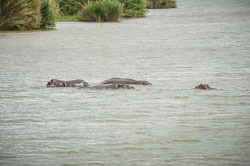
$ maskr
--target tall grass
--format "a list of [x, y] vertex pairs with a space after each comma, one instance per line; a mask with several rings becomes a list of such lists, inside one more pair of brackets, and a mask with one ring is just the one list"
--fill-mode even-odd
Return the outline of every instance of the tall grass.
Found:
[[[57, 2], [60, 8], [60, 15], [57, 15], [57, 20], [61, 20], [60, 19], [65, 17], [66, 16], [71, 16], [68, 18], [72, 18], [72, 21], [75, 20], [75, 16], [79, 14], [80, 14], [80, 20], [89, 21], [93, 21], [97, 20], [102, 21], [102, 16], [97, 14], [97, 13], [101, 11], [98, 10], [105, 10], [100, 8], [101, 4], [102, 3], [107, 2], [104, 0], [53, 0], [51, 1]], [[123, 9], [122, 14], [123, 12], [123, 17], [129, 18], [134, 17], [132, 18], [139, 17], [144, 17], [146, 13], [146, 8], [147, 0], [115, 0], [123, 4]], [[110, 6], [108, 10], [115, 9], [117, 7]], [[117, 12], [113, 11], [110, 13], [119, 13], [121, 12]], [[91, 6], [92, 3], [96, 4], [94, 5], [96, 6]], [[108, 16], [106, 17], [113, 18], [113, 16], [112, 16]], [[86, 11], [81, 11], [84, 9]], [[104, 12], [106, 11], [102, 11], [100, 12]], [[89, 14], [86, 13], [89, 12]], [[85, 18], [82, 17], [84, 16]]]
[[49, 7], [49, 5], [48, 0], [0, 0], [0, 29], [3, 30], [27, 30], [31, 29], [48, 28], [54, 27], [53, 13], [52, 12]]
[[147, 0], [147, 7], [150, 9], [155, 9], [159, 8], [157, 9], [164, 8], [175, 8], [177, 7], [176, 2], [176, 0]]
[[[76, 15], [85, 7], [83, 6], [86, 6], [90, 0], [59, 0], [58, 2], [60, 9], [61, 15], [71, 16]], [[90, 1], [94, 1], [96, 0], [92, 0]]]
[[118, 1], [124, 4], [123, 17], [128, 18], [144, 17], [146, 13], [146, 4], [144, 0], [120, 0]]
[[60, 15], [60, 9], [59, 5], [58, 0], [49, 0], [50, 7], [53, 12], [54, 16], [56, 17]]
[[122, 10], [123, 12], [123, 5], [117, 1], [105, 0], [103, 2], [103, 11], [104, 21], [117, 21], [119, 20], [123, 13]]
[[40, 12], [41, 6], [41, 1], [39, 0], [31, 0], [31, 6], [33, 10], [34, 14], [33, 16], [35, 20], [32, 22], [32, 27], [34, 27], [36, 29], [40, 28], [41, 16], [41, 10]]
[[49, 4], [48, 0], [42, 0], [41, 11], [42, 18], [41, 20], [40, 27], [43, 28], [53, 28], [55, 26], [55, 22], [54, 19], [55, 21], [54, 15], [51, 9], [50, 2]]
[[83, 21], [93, 21], [97, 22], [110, 21], [119, 21], [119, 20], [122, 15], [122, 13], [123, 5], [116, 0], [102, 0], [104, 1], [89, 2], [87, 6], [84, 8], [79, 16], [79, 19]]
[[39, 11], [40, 5], [39, 1], [33, 0], [1, 0], [0, 3], [0, 29], [5, 30], [19, 30], [32, 29], [36, 29], [40, 27], [39, 23], [40, 17]]

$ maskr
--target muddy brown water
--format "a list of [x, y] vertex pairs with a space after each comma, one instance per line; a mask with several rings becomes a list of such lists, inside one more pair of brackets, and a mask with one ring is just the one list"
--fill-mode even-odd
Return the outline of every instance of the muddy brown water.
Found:
[[[51, 31], [21, 32], [16, 33], [0, 32], [0, 165], [58, 165], [62, 166], [89, 165], [204, 165], [249, 165], [250, 161], [250, 31], [250, 0], [212, 0], [208, 1], [190, 0], [178, 0], [178, 9], [162, 10], [149, 10], [146, 18], [123, 20], [119, 23], [100, 23], [64, 22], [56, 24], [56, 29]], [[150, 81], [153, 86], [137, 86], [130, 90], [87, 90], [72, 88], [46, 88], [46, 82], [53, 78], [64, 80], [83, 79], [93, 85], [97, 84], [110, 77], [123, 77]], [[206, 83], [217, 90], [210, 91], [194, 90], [193, 88], [201, 83]]]

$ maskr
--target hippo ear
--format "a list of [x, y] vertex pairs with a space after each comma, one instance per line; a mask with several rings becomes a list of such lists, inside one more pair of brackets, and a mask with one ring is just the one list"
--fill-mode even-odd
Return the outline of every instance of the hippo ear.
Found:
[[54, 83], [58, 82], [54, 79], [50, 80]]

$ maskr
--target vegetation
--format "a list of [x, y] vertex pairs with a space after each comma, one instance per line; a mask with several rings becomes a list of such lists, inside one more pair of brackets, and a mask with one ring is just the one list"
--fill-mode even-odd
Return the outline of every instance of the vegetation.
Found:
[[[35, 6], [40, 4], [35, 4], [35, 1], [27, 0], [1, 0], [0, 3], [0, 29], [7, 30], [16, 30], [21, 29], [19, 30], [26, 29], [34, 29], [39, 28], [39, 18], [40, 20], [39, 14], [38, 16], [36, 12], [37, 6]], [[35, 7], [34, 9], [32, 8]]]
[[84, 7], [85, 6], [87, 5], [88, 1], [89, 0], [59, 0], [58, 2], [61, 14], [62, 15], [73, 16], [78, 14], [78, 12], [80, 12]]
[[118, 1], [124, 4], [123, 17], [128, 18], [144, 17], [146, 13], [146, 8], [145, 10], [146, 4], [144, 0], [120, 0]]
[[150, 9], [165, 8], [176, 8], [176, 0], [147, 0], [147, 7]]
[[100, 22], [105, 21], [119, 21], [120, 17], [129, 18], [144, 17], [147, 11], [146, 7], [150, 9], [157, 8], [176, 8], [176, 0], [0, 0], [0, 30], [25, 30], [30, 29], [49, 28], [53, 28], [55, 25], [54, 21], [96, 21]]
[[75, 22], [79, 21], [79, 18], [76, 16], [70, 16], [64, 15], [66, 16], [61, 15], [57, 15], [55, 18], [55, 22]]
[[[52, 0], [54, 1], [58, 1], [60, 9], [60, 15], [55, 19], [58, 20], [67, 20], [71, 18], [72, 20], [70, 21], [76, 21], [76, 18], [80, 18], [81, 21], [86, 20], [84, 21], [89, 21], [89, 20], [93, 21], [96, 19], [85, 19], [83, 18], [87, 11], [95, 12], [99, 12], [99, 10], [97, 10], [97, 6], [104, 2], [104, 0]], [[144, 17], [146, 13], [146, 8], [145, 10], [146, 4], [146, 0], [116, 0], [123, 4], [123, 17], [129, 18], [134, 17]], [[98, 13], [94, 14], [95, 13], [89, 13], [89, 15], [93, 15], [91, 17], [94, 15], [99, 18]], [[114, 8], [113, 6], [106, 10], [113, 10]], [[94, 10], [93, 4], [94, 3], [96, 8]], [[114, 13], [114, 11], [110, 11], [110, 13]], [[80, 17], [76, 17], [79, 13]], [[66, 15], [66, 19], [65, 18]]]
[[48, 0], [42, 0], [41, 11], [40, 9], [42, 17], [40, 25], [40, 28], [51, 28], [55, 27], [54, 15], [50, 7]]
[[84, 8], [79, 16], [79, 19], [83, 21], [94, 21], [98, 22], [109, 21], [118, 21], [122, 15], [122, 13], [123, 5], [119, 2], [115, 0], [104, 0], [102, 1], [97, 1], [88, 3], [88, 5]]
[[[0, 0], [0, 29], [3, 30], [17, 30], [38, 29], [42, 27], [42, 28], [53, 27], [54, 25], [53, 17], [52, 16], [53, 14], [50, 10], [50, 13], [47, 13], [49, 8], [48, 0], [42, 0], [42, 4], [40, 0]], [[47, 10], [40, 10], [43, 9], [45, 3], [47, 3]]]

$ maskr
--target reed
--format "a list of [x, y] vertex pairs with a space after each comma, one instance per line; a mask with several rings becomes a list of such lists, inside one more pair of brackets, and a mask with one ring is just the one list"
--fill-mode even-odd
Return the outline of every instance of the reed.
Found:
[[[121, 13], [119, 7], [111, 6], [116, 4], [107, 2], [104, 0], [51, 0], [57, 2], [59, 6], [60, 10], [60, 14], [58, 15], [57, 16], [56, 20], [61, 20], [61, 17], [68, 16], [72, 16], [72, 21], [76, 20], [74, 16], [80, 15], [80, 20], [91, 21], [97, 20], [101, 18], [102, 17], [94, 14], [100, 10], [102, 10], [97, 6], [102, 6], [99, 4], [103, 3], [107, 3], [106, 11], [107, 9], [107, 11], [112, 10], [112, 12], [106, 12], [109, 14], [116, 13], [115, 16], [105, 16], [109, 18], [111, 18], [115, 17], [109, 21], [116, 20], [117, 20], [118, 14], [120, 18]], [[144, 8], [146, 8], [147, 0], [115, 0], [123, 4], [123, 12], [122, 10], [123, 17], [128, 18], [144, 17], [145, 15], [147, 10]], [[91, 6], [92, 3], [95, 3], [95, 7]], [[119, 10], [117, 11], [113, 11], [114, 9]], [[84, 9], [86, 11], [81, 11]], [[85, 13], [88, 12], [90, 13]]]
[[123, 13], [123, 17], [127, 18], [131, 18], [144, 17], [147, 11], [145, 7], [146, 7], [146, 5], [145, 0], [120, 0], [118, 1], [124, 4]]
[[123, 4], [119, 3], [118, 1], [104, 0], [103, 3], [103, 13], [104, 21], [118, 21], [121, 17], [123, 13]]
[[53, 17], [53, 13], [50, 7], [48, 0], [0, 0], [0, 29], [3, 30], [26, 30], [44, 28], [52, 28], [55, 26]]
[[49, 4], [48, 0], [42, 0], [41, 10], [42, 20], [41, 18], [40, 28], [51, 28], [55, 27], [55, 20], [54, 15], [51, 9], [50, 2]]
[[122, 13], [123, 5], [119, 2], [115, 0], [105, 0], [101, 1], [89, 2], [87, 6], [84, 8], [79, 16], [79, 19], [82, 21], [93, 21], [97, 22], [112, 21], [119, 21], [119, 20], [122, 15]]
[[1, 0], [0, 3], [0, 29], [3, 30], [20, 30], [31, 29], [35, 29], [39, 28], [40, 16], [39, 11], [40, 5], [39, 1], [35, 0]]
[[60, 10], [60, 14], [66, 16], [72, 16], [76, 15], [87, 5], [89, 1], [93, 2], [96, 0], [59, 0], [58, 2]]
[[176, 2], [176, 0], [147, 0], [147, 8], [152, 9], [156, 9], [171, 8], [175, 8], [177, 7]]

